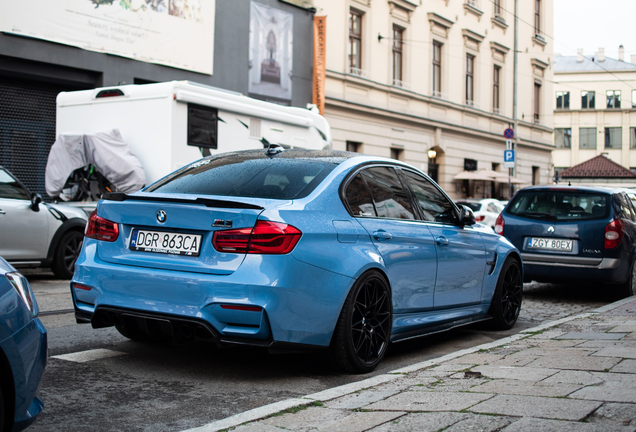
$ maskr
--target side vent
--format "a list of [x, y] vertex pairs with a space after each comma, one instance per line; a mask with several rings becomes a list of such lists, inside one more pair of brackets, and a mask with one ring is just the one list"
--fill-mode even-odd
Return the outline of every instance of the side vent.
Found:
[[255, 118], [250, 118], [249, 133], [249, 137], [252, 138], [260, 139], [261, 137], [261, 119]]
[[497, 261], [497, 254], [495, 251], [494, 256], [494, 258], [490, 261], [487, 262], [487, 265], [491, 266], [488, 273], [489, 276], [492, 275], [495, 269]]

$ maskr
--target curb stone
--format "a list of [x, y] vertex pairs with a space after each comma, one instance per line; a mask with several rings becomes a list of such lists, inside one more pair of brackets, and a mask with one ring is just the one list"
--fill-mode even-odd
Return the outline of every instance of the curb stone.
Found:
[[338, 398], [380, 384], [389, 382], [399, 378], [405, 374], [440, 364], [465, 355], [502, 346], [521, 339], [528, 338], [530, 334], [540, 332], [567, 322], [588, 317], [607, 312], [634, 301], [634, 297], [629, 297], [588, 312], [548, 322], [535, 327], [523, 330], [517, 334], [485, 344], [462, 350], [433, 359], [418, 363], [380, 375], [363, 380], [303, 396], [299, 398], [293, 398], [270, 404], [203, 425], [199, 427], [188, 429], [181, 432], [216, 432], [268, 417], [291, 408], [303, 407], [318, 402], [322, 402]]

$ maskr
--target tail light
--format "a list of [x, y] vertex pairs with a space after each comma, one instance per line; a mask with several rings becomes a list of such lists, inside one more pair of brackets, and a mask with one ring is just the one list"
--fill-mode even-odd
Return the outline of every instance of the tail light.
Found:
[[282, 223], [266, 221], [257, 221], [255, 228], [247, 228], [217, 231], [214, 234], [212, 242], [215, 249], [220, 252], [235, 253], [268, 254], [285, 254], [291, 252], [300, 239], [302, 232], [296, 228], [290, 225]]
[[497, 218], [495, 223], [495, 227], [494, 228], [495, 232], [503, 236], [504, 234], [504, 224], [505, 226], [504, 220], [501, 213], [500, 213]]
[[485, 219], [485, 215], [478, 215], [480, 216], [475, 216], [475, 221], [477, 222], [481, 222]]
[[620, 245], [624, 234], [624, 221], [617, 219], [609, 223], [605, 228], [605, 234], [604, 249], [611, 249], [615, 248]]
[[90, 216], [85, 231], [85, 235], [86, 237], [109, 242], [113, 242], [118, 238], [119, 232], [119, 225], [116, 223], [106, 219], [97, 216], [96, 211], [93, 211]]

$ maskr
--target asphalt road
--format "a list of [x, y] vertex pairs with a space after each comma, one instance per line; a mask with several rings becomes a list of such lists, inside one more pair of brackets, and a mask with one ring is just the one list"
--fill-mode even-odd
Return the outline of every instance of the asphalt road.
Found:
[[525, 284], [523, 310], [517, 325], [508, 332], [494, 332], [479, 324], [391, 346], [384, 361], [374, 373], [366, 375], [348, 375], [335, 370], [324, 355], [303, 353], [269, 354], [265, 351], [251, 348], [218, 349], [209, 344], [175, 345], [143, 344], [129, 341], [112, 328], [95, 330], [89, 325], [76, 325], [73, 313], [62, 313], [72, 308], [68, 281], [56, 281], [47, 273], [34, 272], [27, 274], [41, 309], [41, 318], [49, 332], [49, 360], [42, 385], [41, 395], [46, 408], [29, 431], [177, 431], [201, 425], [280, 400], [301, 396], [387, 372], [408, 365], [495, 340], [547, 321], [579, 313], [612, 302], [613, 298], [593, 287], [568, 286], [547, 284]]

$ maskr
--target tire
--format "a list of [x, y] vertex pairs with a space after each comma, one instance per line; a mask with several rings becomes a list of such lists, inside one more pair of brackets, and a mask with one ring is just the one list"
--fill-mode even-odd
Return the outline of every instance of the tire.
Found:
[[636, 260], [632, 263], [630, 275], [628, 279], [625, 283], [619, 285], [615, 285], [614, 289], [616, 294], [619, 299], [626, 298], [632, 296], [636, 294]]
[[372, 270], [362, 275], [356, 282], [348, 295], [338, 320], [330, 349], [333, 360], [340, 369], [355, 373], [367, 373], [373, 371], [382, 360], [387, 350], [390, 339], [392, 323], [392, 308], [391, 297], [388, 283], [380, 272]]
[[489, 311], [489, 313], [493, 318], [491, 322], [491, 327], [496, 330], [508, 330], [514, 326], [519, 315], [521, 307], [523, 294], [522, 274], [520, 264], [516, 259], [509, 257], [504, 264], [500, 273], [495, 290]]
[[61, 279], [71, 279], [74, 272], [74, 267], [82, 247], [84, 237], [83, 233], [76, 231], [69, 231], [63, 235], [56, 249], [54, 258], [53, 259], [52, 270], [57, 277]]

